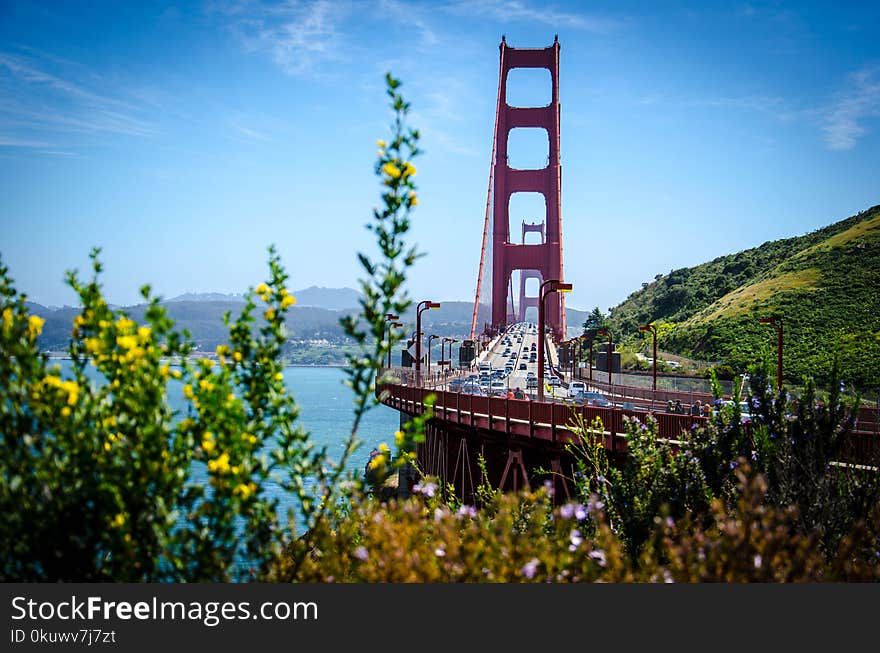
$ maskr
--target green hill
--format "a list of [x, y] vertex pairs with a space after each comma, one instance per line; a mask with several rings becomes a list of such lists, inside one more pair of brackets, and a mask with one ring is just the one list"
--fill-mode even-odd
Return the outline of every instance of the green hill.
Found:
[[799, 382], [807, 374], [821, 380], [827, 376], [835, 350], [840, 352], [844, 378], [862, 387], [880, 386], [880, 205], [854, 216], [805, 235], [767, 243], [690, 268], [682, 268], [656, 278], [612, 310], [608, 321], [619, 334], [638, 333], [638, 326], [654, 321], [673, 322], [671, 332], [657, 345], [667, 351], [703, 360], [722, 361], [740, 371], [775, 349], [775, 329], [758, 323], [758, 317], [781, 315], [784, 327], [783, 374], [789, 381]]

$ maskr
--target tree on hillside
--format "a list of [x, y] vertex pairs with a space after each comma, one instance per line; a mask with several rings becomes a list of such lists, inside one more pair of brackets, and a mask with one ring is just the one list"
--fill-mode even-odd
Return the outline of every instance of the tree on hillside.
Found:
[[595, 307], [588, 315], [583, 325], [583, 335], [595, 336], [597, 331], [607, 327], [607, 318], [602, 313], [598, 307]]

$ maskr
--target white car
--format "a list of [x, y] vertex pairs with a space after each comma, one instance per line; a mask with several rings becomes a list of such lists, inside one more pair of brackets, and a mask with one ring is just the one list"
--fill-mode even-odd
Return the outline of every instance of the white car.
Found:
[[573, 381], [569, 384], [568, 395], [570, 397], [575, 397], [578, 393], [583, 392], [587, 392], [586, 383], [579, 381]]

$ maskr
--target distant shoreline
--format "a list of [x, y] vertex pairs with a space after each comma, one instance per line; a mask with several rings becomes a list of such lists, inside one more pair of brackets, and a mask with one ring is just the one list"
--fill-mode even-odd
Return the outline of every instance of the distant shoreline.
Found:
[[[304, 368], [336, 368], [343, 369], [347, 367], [345, 364], [314, 364], [292, 363], [285, 363], [283, 367]], [[58, 352], [46, 351], [45, 353], [50, 359], [61, 360], [72, 360], [72, 357], [66, 352]], [[204, 360], [217, 360], [217, 358], [200, 356], [190, 356], [186, 358], [191, 361]]]

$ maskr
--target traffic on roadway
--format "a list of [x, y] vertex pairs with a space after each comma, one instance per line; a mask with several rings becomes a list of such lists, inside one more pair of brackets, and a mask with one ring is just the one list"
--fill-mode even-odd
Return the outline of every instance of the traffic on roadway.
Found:
[[[490, 348], [479, 356], [471, 374], [450, 381], [446, 389], [477, 395], [504, 396], [519, 399], [533, 399], [537, 397], [539, 371], [537, 358], [538, 330], [535, 324], [524, 322], [513, 325], [493, 340]], [[544, 400], [569, 400], [582, 401], [601, 406], [610, 406], [611, 402], [597, 392], [591, 392], [584, 383], [578, 382], [569, 387], [564, 382], [564, 377], [558, 369], [558, 359], [554, 345], [550, 339], [545, 339]]]

